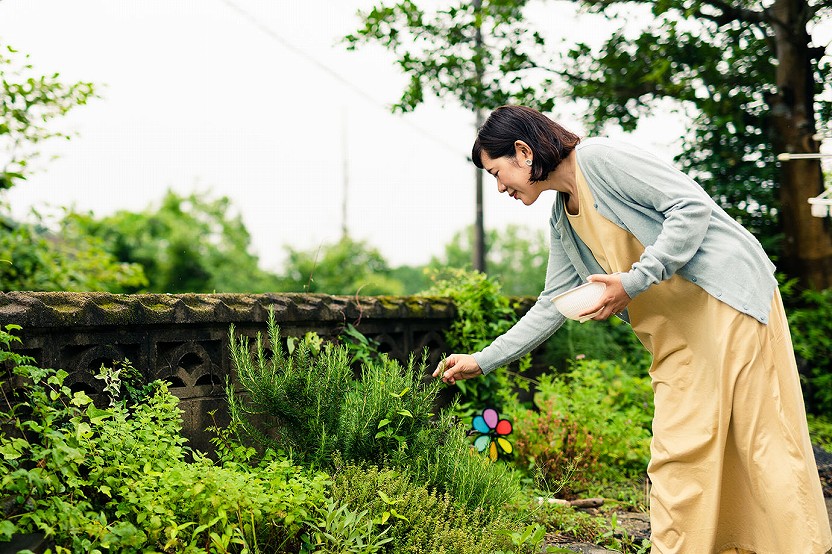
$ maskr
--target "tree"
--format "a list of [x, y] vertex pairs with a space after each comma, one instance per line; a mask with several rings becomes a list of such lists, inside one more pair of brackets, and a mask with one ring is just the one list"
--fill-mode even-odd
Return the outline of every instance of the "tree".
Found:
[[195, 194], [183, 196], [169, 190], [157, 208], [151, 207], [142, 212], [119, 211], [112, 215], [99, 219], [90, 214], [76, 216], [79, 225], [88, 234], [101, 240], [107, 250], [122, 262], [139, 264], [143, 268], [149, 284], [130, 292], [198, 293], [229, 292], [259, 293], [279, 290], [277, 277], [259, 268], [259, 260], [251, 251], [251, 238], [240, 216], [232, 212], [230, 200], [226, 197], [207, 199]]
[[[777, 153], [817, 153], [820, 145], [813, 137], [819, 122], [830, 121], [832, 80], [823, 48], [813, 47], [809, 30], [832, 10], [829, 1], [777, 0], [770, 4], [757, 1], [727, 3], [722, 0], [626, 0], [651, 7], [655, 20], [635, 38], [617, 32], [597, 50], [580, 44], [569, 53], [573, 62], [565, 73], [575, 95], [590, 101], [590, 120], [596, 129], [611, 121], [632, 130], [639, 116], [650, 112], [659, 100], [671, 99], [694, 110], [693, 131], [687, 138], [680, 160], [726, 210], [757, 234], [784, 272], [799, 278], [804, 286], [822, 289], [832, 286], [832, 234], [826, 221], [811, 216], [807, 200], [824, 190], [819, 160], [804, 159], [776, 164]], [[581, 0], [584, 5], [610, 16], [620, 0]]]
[[68, 211], [56, 224], [46, 221], [37, 213], [33, 212], [34, 222], [20, 223], [6, 218], [0, 232], [0, 290], [49, 291], [104, 291], [118, 293], [131, 291], [146, 285], [147, 281], [141, 266], [134, 263], [123, 263], [105, 249], [100, 240], [87, 234], [78, 224], [74, 213]]
[[[481, 50], [471, 53], [472, 7], [460, 1], [438, 11], [431, 20], [410, 0], [376, 7], [362, 14], [365, 26], [346, 39], [353, 47], [363, 42], [377, 42], [395, 54], [400, 68], [412, 79], [396, 108], [410, 110], [424, 100], [425, 88], [440, 97], [457, 97], [464, 106], [492, 108], [505, 103], [521, 103], [548, 112], [559, 92], [555, 79], [572, 85], [571, 95], [589, 100], [588, 120], [596, 130], [611, 122], [632, 130], [640, 117], [651, 112], [661, 100], [670, 99], [694, 113], [692, 130], [679, 160], [730, 213], [757, 234], [772, 255], [780, 258], [780, 267], [809, 286], [822, 289], [832, 285], [832, 236], [825, 222], [810, 216], [807, 199], [820, 193], [822, 183], [819, 162], [811, 160], [789, 161], [776, 170], [775, 155], [780, 152], [818, 152], [818, 143], [812, 139], [818, 120], [828, 121], [832, 112], [828, 97], [832, 78], [821, 49], [813, 48], [807, 28], [831, 11], [829, 0], [777, 0], [769, 7], [752, 0], [737, 5], [718, 0], [578, 0], [581, 5], [614, 18], [616, 6], [640, 4], [652, 8], [654, 19], [636, 38], [618, 31], [599, 50], [578, 44], [558, 66], [553, 64], [540, 35], [530, 30], [521, 10], [528, 2], [483, 2], [481, 25], [485, 39]], [[470, 78], [477, 68], [476, 60], [483, 63], [485, 78], [481, 85]]]
[[[421, 9], [412, 0], [405, 0], [391, 6], [379, 5], [361, 15], [365, 25], [345, 38], [351, 49], [369, 42], [378, 42], [398, 56], [397, 64], [411, 80], [393, 110], [405, 112], [414, 110], [424, 99], [426, 88], [441, 98], [452, 98], [475, 114], [475, 124], [477, 128], [483, 123], [482, 110], [510, 102], [517, 102], [545, 109], [551, 108], [555, 96], [541, 93], [551, 81], [545, 77], [537, 90], [527, 84], [529, 73], [535, 69], [531, 54], [544, 44], [541, 35], [531, 31], [524, 25], [521, 10], [524, 3], [513, 0], [476, 0], [458, 3], [430, 12]], [[472, 256], [474, 268], [484, 272], [486, 265], [486, 245], [483, 216], [482, 173], [478, 169], [475, 174], [476, 210], [474, 245]]]
[[[146, 283], [140, 266], [120, 263], [107, 252], [97, 240], [82, 233], [69, 213], [58, 222], [56, 231], [34, 211], [32, 222], [16, 222], [9, 216], [5, 200], [0, 197], [0, 290], [68, 290], [72, 291], [103, 290], [117, 292]], [[28, 56], [21, 54], [10, 46], [0, 44], [0, 176], [0, 194], [26, 178], [34, 169], [33, 162], [38, 156], [41, 143], [51, 138], [71, 139], [71, 134], [55, 129], [55, 121], [95, 96], [94, 85], [88, 82], [63, 83], [56, 72], [50, 76], [40, 75], [28, 61]]]
[[88, 82], [64, 83], [60, 81], [58, 72], [50, 76], [39, 75], [28, 62], [28, 55], [21, 55], [10, 46], [0, 46], [0, 79], [2, 86], [0, 97], [0, 163], [0, 191], [10, 188], [19, 180], [25, 179], [27, 174], [32, 171], [32, 162], [37, 156], [40, 143], [51, 138], [70, 138], [70, 134], [55, 129], [52, 120], [63, 116], [76, 107], [82, 105], [95, 96], [94, 85]]
[[[487, 254], [488, 276], [499, 281], [502, 293], [511, 296], [537, 296], [544, 286], [548, 255], [548, 242], [543, 232], [534, 232], [529, 228], [516, 225], [508, 225], [505, 229], [487, 231], [487, 241], [489, 248]], [[473, 269], [470, 264], [474, 230], [472, 226], [455, 234], [446, 246], [443, 257], [434, 257], [428, 267], [440, 271], [445, 268]]]
[[357, 295], [401, 294], [404, 289], [402, 283], [391, 276], [392, 271], [379, 251], [362, 241], [356, 241], [345, 235], [337, 243], [323, 244], [318, 248], [307, 250], [297, 250], [290, 247], [286, 248], [288, 258], [280, 290], [291, 292], [300, 292], [321, 293], [337, 295]]

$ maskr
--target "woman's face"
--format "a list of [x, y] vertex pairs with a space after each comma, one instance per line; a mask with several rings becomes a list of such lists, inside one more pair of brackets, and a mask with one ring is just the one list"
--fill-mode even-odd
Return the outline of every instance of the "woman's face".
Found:
[[531, 167], [525, 163], [527, 159], [531, 160], [530, 153], [517, 150], [515, 157], [506, 157], [491, 159], [485, 151], [481, 151], [481, 161], [486, 171], [496, 178], [498, 191], [504, 193], [528, 206], [534, 203], [540, 195], [542, 189], [530, 181]]

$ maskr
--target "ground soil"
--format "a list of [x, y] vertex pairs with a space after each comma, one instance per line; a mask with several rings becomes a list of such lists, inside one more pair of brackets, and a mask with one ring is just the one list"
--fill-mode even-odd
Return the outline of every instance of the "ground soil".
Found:
[[[639, 544], [642, 539], [649, 539], [650, 532], [649, 517], [646, 513], [617, 512], [616, 517], [620, 526], [624, 528], [629, 536], [635, 539], [634, 543]], [[820, 479], [826, 503], [830, 524], [832, 526], [832, 454], [816, 448], [815, 455]], [[616, 551], [610, 550], [600, 546], [576, 541], [573, 537], [558, 533], [554, 533], [547, 536], [546, 544], [556, 546], [583, 554], [615, 554]]]

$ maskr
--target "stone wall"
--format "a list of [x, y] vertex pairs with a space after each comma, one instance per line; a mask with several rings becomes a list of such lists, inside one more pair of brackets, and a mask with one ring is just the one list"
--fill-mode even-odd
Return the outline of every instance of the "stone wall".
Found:
[[435, 364], [445, 349], [443, 334], [456, 314], [452, 302], [446, 298], [410, 297], [350, 297], [309, 294], [180, 294], [117, 295], [106, 293], [0, 292], [0, 325], [17, 324], [23, 328], [19, 334], [23, 341], [15, 350], [33, 357], [39, 366], [65, 369], [70, 374], [66, 382], [75, 390], [83, 390], [94, 397], [101, 393], [103, 382], [94, 378], [102, 364], [109, 365], [115, 360], [128, 359], [148, 381], [163, 379], [172, 383], [172, 390], [181, 400], [185, 433], [193, 447], [205, 451], [211, 450], [205, 429], [213, 424], [209, 411], [217, 410], [218, 424], [226, 423], [224, 387], [231, 370], [228, 348], [229, 326], [233, 323], [238, 333], [250, 336], [265, 332], [268, 310], [273, 309], [283, 337], [301, 336], [312, 330], [326, 339], [334, 340], [348, 324], [353, 324], [365, 335], [379, 341], [382, 351], [403, 362], [412, 354], [429, 348], [431, 364]]

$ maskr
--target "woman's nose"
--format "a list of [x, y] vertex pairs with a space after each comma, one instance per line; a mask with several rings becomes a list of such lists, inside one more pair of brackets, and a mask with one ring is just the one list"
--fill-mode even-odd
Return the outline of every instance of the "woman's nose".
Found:
[[503, 193], [507, 191], [507, 187], [504, 185], [499, 181], [497, 181], [497, 184], [498, 192]]

